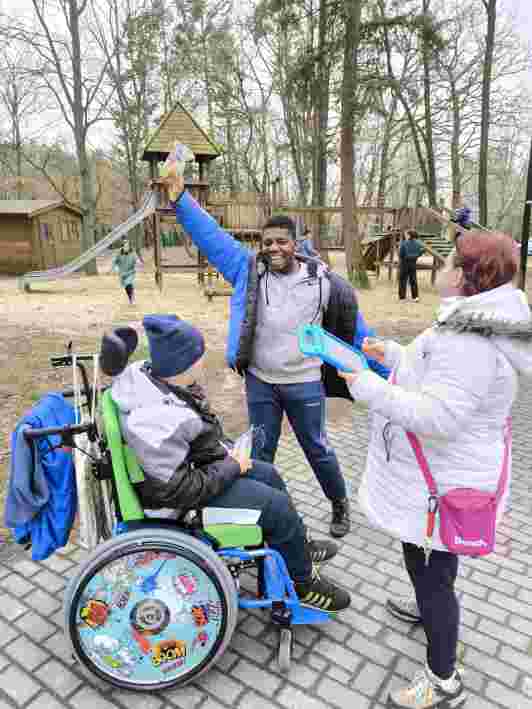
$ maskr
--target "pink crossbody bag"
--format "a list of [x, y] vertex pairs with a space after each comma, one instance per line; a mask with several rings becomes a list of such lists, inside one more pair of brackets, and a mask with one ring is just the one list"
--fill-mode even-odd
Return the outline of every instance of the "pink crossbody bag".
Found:
[[[497, 509], [505, 490], [508, 477], [512, 438], [511, 418], [507, 417], [504, 434], [505, 445], [501, 472], [495, 494], [473, 488], [453, 488], [444, 495], [440, 496], [418, 437], [411, 432], [405, 432], [426, 482], [429, 492], [426, 538], [425, 539], [425, 558], [427, 565], [431, 552], [436, 513], [439, 512], [439, 531], [441, 540], [450, 552], [459, 555], [482, 556], [494, 551]], [[389, 381], [395, 385], [395, 372]]]

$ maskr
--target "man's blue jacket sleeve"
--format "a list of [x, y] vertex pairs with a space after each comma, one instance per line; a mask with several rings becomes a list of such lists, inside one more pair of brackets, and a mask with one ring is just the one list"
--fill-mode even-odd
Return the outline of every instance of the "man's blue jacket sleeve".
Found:
[[[359, 309], [357, 316], [357, 322], [356, 333], [354, 343], [355, 348], [361, 351], [363, 342], [366, 337], [375, 336], [375, 331], [367, 325]], [[390, 370], [376, 360], [371, 358], [367, 358], [368, 364], [371, 370], [373, 371], [384, 379], [388, 379], [390, 374]]]
[[243, 246], [227, 232], [219, 226], [215, 219], [201, 208], [188, 192], [184, 192], [176, 204], [176, 218], [191, 238], [196, 247], [203, 253], [211, 264], [222, 274], [224, 278], [234, 286], [244, 277], [247, 272], [251, 252]]
[[234, 368], [237, 364], [240, 335], [246, 315], [247, 294], [250, 265], [254, 257], [251, 251], [244, 247], [226, 231], [222, 229], [214, 219], [203, 210], [189, 194], [185, 191], [176, 204], [176, 219], [183, 227], [199, 250], [233, 287], [226, 355], [229, 366]]

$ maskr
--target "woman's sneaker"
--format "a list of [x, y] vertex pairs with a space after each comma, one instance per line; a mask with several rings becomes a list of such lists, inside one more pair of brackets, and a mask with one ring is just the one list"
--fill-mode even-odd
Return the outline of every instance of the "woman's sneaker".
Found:
[[417, 602], [414, 598], [399, 597], [394, 599], [389, 598], [386, 603], [386, 606], [392, 615], [406, 622], [415, 624], [423, 622], [420, 614]]
[[456, 709], [464, 704], [467, 698], [467, 694], [465, 690], [459, 673], [455, 671], [452, 677], [446, 680], [439, 679], [426, 665], [414, 678], [409, 685], [389, 694], [387, 707], [397, 709], [429, 709], [438, 707], [442, 709]]
[[294, 584], [296, 592], [300, 600], [303, 605], [310, 606], [329, 613], [334, 613], [344, 610], [349, 607], [351, 601], [350, 594], [343, 589], [337, 586], [324, 577], [320, 576], [316, 566], [313, 570], [312, 577], [307, 581]]

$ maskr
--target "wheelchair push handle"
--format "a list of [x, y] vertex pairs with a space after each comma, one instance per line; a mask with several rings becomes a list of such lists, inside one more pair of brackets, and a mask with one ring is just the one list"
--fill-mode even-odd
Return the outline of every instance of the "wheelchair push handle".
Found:
[[87, 423], [49, 427], [39, 428], [29, 428], [23, 432], [26, 439], [30, 440], [42, 437], [57, 435], [67, 438], [89, 432], [93, 429], [94, 424], [90, 422]]

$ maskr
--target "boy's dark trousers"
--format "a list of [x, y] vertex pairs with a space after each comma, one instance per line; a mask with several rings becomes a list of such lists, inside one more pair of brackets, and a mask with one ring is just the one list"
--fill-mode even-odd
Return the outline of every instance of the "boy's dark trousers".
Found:
[[417, 259], [403, 259], [400, 261], [399, 276], [399, 299], [403, 301], [406, 297], [407, 283], [409, 281], [413, 300], [418, 298], [417, 267]]
[[312, 572], [312, 564], [310, 555], [306, 549], [306, 532], [305, 527], [291, 500], [284, 482], [273, 465], [254, 460], [251, 470], [236, 481], [222, 494], [210, 500], [205, 507], [215, 507], [253, 509], [261, 512], [258, 523], [262, 528], [265, 539], [271, 547], [280, 552], [284, 559], [293, 582], [301, 582], [309, 579]]

